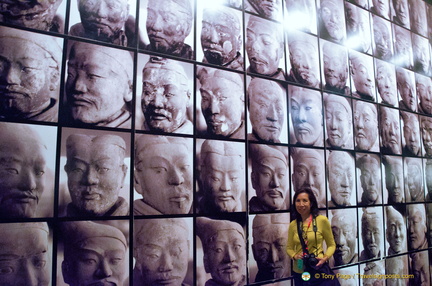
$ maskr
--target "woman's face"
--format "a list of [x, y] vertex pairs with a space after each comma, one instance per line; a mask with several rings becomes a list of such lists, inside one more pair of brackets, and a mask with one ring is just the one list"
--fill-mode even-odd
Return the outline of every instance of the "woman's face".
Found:
[[295, 202], [295, 206], [297, 211], [301, 216], [308, 215], [310, 214], [311, 208], [311, 203], [309, 199], [309, 195], [306, 193], [300, 193], [297, 197]]

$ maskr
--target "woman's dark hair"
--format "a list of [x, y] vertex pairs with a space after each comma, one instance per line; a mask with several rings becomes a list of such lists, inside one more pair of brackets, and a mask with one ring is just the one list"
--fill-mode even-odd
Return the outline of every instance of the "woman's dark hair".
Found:
[[302, 218], [300, 214], [298, 212], [295, 206], [295, 203], [297, 198], [299, 194], [304, 193], [308, 194], [309, 199], [311, 204], [311, 213], [314, 217], [318, 216], [319, 212], [317, 200], [314, 194], [311, 189], [307, 188], [303, 188], [295, 192], [292, 204], [292, 208], [291, 209], [292, 219], [294, 219], [301, 220]]

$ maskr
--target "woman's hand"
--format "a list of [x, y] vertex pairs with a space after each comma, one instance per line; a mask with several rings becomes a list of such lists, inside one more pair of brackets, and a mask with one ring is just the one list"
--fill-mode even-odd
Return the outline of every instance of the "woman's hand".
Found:
[[328, 257], [326, 256], [322, 257], [324, 258], [317, 257], [315, 258], [319, 261], [318, 262], [316, 266], [316, 268], [320, 268], [322, 265], [328, 261]]
[[295, 260], [298, 260], [303, 258], [303, 255], [301, 254], [296, 254], [294, 257]]

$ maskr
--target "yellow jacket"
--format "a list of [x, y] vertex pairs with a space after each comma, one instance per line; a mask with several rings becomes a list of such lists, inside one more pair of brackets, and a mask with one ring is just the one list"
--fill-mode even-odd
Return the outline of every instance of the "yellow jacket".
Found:
[[[316, 218], [317, 230], [316, 236], [317, 240], [316, 242], [315, 237], [315, 233], [313, 230], [313, 223], [311, 223], [309, 228], [307, 232], [308, 242], [308, 247], [309, 253], [314, 253], [318, 257], [324, 257], [323, 242], [325, 240], [327, 247], [325, 254], [327, 257], [331, 257], [335, 253], [336, 246], [331, 227], [330, 223], [327, 217], [319, 214]], [[287, 247], [286, 252], [292, 259], [295, 255], [303, 252], [302, 248], [298, 234], [297, 227], [297, 221], [293, 220], [289, 226]], [[293, 264], [293, 270], [298, 273], [302, 273], [304, 269], [298, 269], [296, 261]], [[304, 228], [306, 228], [308, 224], [304, 224]]]

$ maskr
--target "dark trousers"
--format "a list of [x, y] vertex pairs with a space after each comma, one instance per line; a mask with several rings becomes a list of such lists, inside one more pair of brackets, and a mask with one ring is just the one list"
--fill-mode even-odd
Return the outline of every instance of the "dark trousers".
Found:
[[[322, 285], [331, 286], [340, 286], [340, 284], [337, 278], [333, 279], [316, 278], [314, 277], [316, 273], [315, 271], [311, 271], [309, 272], [311, 276], [309, 281], [304, 281], [302, 278], [302, 274], [298, 273], [297, 273], [293, 271], [294, 285], [297, 286], [318, 286]], [[331, 272], [332, 276], [334, 274], [330, 269], [329, 267], [328, 269], [329, 271], [325, 272], [328, 274], [327, 272]]]
[[292, 274], [293, 272], [294, 284], [296, 286], [305, 286], [309, 285], [309, 281], [303, 281], [302, 277], [301, 279], [302, 274], [297, 273], [293, 271]]

